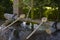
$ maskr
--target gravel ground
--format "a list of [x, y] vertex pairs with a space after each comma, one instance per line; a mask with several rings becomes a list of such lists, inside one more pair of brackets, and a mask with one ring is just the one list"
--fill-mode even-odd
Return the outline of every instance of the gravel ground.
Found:
[[[27, 40], [60, 40], [60, 31], [54, 33], [50, 35], [43, 31], [37, 31], [39, 32], [35, 32], [35, 34], [34, 34], [28, 39]], [[29, 33], [30, 35], [31, 31], [19, 31], [19, 38], [14, 37], [13, 34], [13, 30], [9, 29], [7, 29], [7, 30], [2, 36], [0, 33], [0, 40], [26, 40], [25, 38], [28, 36]], [[3, 22], [2, 20], [0, 23], [0, 26]], [[10, 38], [12, 39], [9, 39]]]
[[[45, 32], [38, 31], [40, 32], [37, 32], [34, 34], [28, 39], [27, 40], [60, 40], [60, 32], [54, 33], [50, 35]], [[30, 33], [29, 31], [20, 31], [19, 34], [19, 38], [15, 39], [17, 38], [13, 36], [12, 33], [14, 31], [9, 31], [11, 30], [7, 31], [3, 36], [0, 36], [0, 40], [26, 40], [25, 38], [29, 35], [27, 34], [31, 34]], [[10, 38], [12, 39], [9, 39]]]
[[40, 32], [42, 33], [36, 33], [29, 39], [27, 40], [60, 40], [60, 32], [54, 33], [50, 35], [45, 32]]

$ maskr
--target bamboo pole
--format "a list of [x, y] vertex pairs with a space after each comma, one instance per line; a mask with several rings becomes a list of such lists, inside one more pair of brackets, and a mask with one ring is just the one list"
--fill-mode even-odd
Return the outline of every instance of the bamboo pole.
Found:
[[19, 0], [13, 0], [13, 14], [17, 14], [18, 16], [19, 12]]
[[37, 20], [28, 19], [24, 18], [26, 19], [21, 19], [19, 16], [17, 19], [10, 24], [4, 28], [2, 29], [4, 30], [12, 25], [18, 21], [24, 21], [28, 22], [32, 23], [30, 22], [34, 23], [38, 23], [39, 25], [40, 21], [39, 19], [39, 21]]
[[32, 23], [30, 22], [34, 23], [38, 23], [38, 24], [42, 21], [38, 20], [40, 21], [36, 20], [28, 19], [24, 18], [26, 19], [18, 17], [17, 19], [10, 24], [1, 30], [4, 30], [9, 27], [11, 26], [18, 21], [24, 21], [29, 22]]

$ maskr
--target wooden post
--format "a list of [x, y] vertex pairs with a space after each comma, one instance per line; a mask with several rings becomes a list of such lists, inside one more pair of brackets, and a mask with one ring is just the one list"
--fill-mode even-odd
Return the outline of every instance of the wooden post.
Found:
[[18, 17], [19, 11], [19, 0], [13, 0], [13, 14], [17, 14]]
[[23, 11], [22, 6], [23, 8], [22, 4], [23, 6], [22, 0], [14, 0], [13, 3], [13, 14], [17, 14], [18, 18], [20, 15], [21, 14], [23, 14]]

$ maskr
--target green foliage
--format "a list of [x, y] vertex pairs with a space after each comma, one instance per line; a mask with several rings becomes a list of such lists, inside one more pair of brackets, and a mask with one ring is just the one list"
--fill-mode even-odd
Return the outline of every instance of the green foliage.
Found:
[[[44, 15], [45, 16], [50, 20], [54, 20], [56, 19], [60, 20], [60, 15], [59, 17], [60, 13], [60, 3], [59, 5], [60, 1], [60, 0], [33, 0], [33, 2], [32, 4], [32, 0], [22, 0], [24, 1], [20, 0], [21, 2], [20, 3], [22, 4], [18, 4], [20, 5], [18, 6], [22, 8], [23, 6], [23, 10], [26, 15], [27, 15], [28, 11], [29, 11], [30, 7], [32, 7], [31, 11], [29, 13], [29, 18], [37, 19], [41, 19]], [[13, 0], [0, 0], [0, 18], [3, 18], [3, 14], [7, 12], [8, 13], [12, 13], [13, 9], [12, 8], [12, 4]], [[48, 9], [44, 7], [51, 7], [51, 9]], [[59, 7], [58, 8], [58, 9], [55, 8]]]
[[3, 18], [4, 10], [5, 8], [0, 5], [0, 18]]
[[4, 18], [4, 13], [12, 13], [13, 9], [12, 11], [12, 1], [8, 0], [0, 0], [0, 18]]
[[[60, 13], [59, 13], [59, 10], [57, 9], [56, 8], [58, 7], [60, 9], [60, 7], [58, 2], [59, 2], [59, 0], [33, 0], [33, 8], [32, 9], [34, 9], [32, 10], [33, 13], [32, 14], [30, 13], [29, 17], [30, 16], [33, 15], [33, 17], [34, 19], [41, 19], [43, 16], [47, 17], [49, 20], [53, 20], [53, 21], [60, 18], [60, 17], [59, 15]], [[28, 0], [27, 2], [26, 0], [24, 2], [26, 1], [26, 4], [28, 4], [31, 3], [31, 0]], [[51, 9], [47, 9], [43, 7], [51, 7]], [[25, 6], [28, 7], [29, 5]], [[27, 9], [28, 11], [29, 9]], [[26, 14], [27, 12], [25, 12]], [[32, 4], [29, 4], [32, 5]], [[57, 1], [57, 2], [56, 2]], [[31, 6], [30, 7], [31, 7]]]

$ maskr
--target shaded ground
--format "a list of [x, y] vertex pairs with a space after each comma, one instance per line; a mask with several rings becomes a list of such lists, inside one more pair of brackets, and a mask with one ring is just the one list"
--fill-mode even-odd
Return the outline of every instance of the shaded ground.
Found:
[[[60, 32], [57, 32], [57, 34], [53, 33], [55, 34], [50, 35], [45, 32], [38, 31], [40, 32], [37, 32], [31, 36], [28, 40], [60, 40]], [[10, 40], [26, 40], [25, 38], [29, 35], [27, 34], [31, 34], [30, 33], [29, 31], [20, 31], [19, 36], [20, 34], [19, 38], [15, 39], [17, 38], [12, 36], [11, 37], [12, 33], [13, 32], [9, 31], [4, 34], [6, 35], [1, 36], [0, 38], [2, 37], [2, 39], [1, 39], [0, 40], [8, 40], [10, 39], [8, 39], [10, 36], [11, 39]]]
[[2, 25], [3, 24], [5, 20], [0, 20], [0, 25]]
[[40, 32], [42, 33], [36, 33], [29, 39], [27, 40], [60, 40], [60, 32], [57, 32], [57, 34], [53, 33], [55, 34], [49, 35], [45, 32]]

